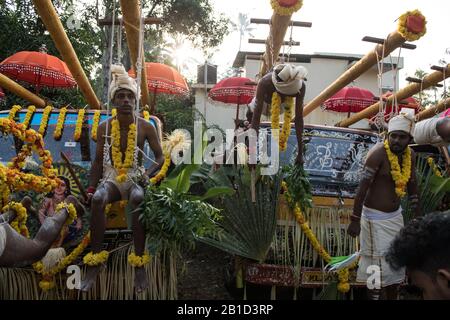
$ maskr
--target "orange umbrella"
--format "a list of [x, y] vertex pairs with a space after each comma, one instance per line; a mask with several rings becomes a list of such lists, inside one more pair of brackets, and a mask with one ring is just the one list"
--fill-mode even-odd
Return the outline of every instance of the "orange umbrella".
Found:
[[[145, 62], [146, 68], [148, 87], [149, 91], [155, 94], [161, 93], [181, 95], [189, 95], [189, 89], [187, 84], [184, 78], [178, 71], [171, 67], [167, 65], [159, 63]], [[133, 69], [128, 72], [131, 77], [136, 77], [135, 73]]]
[[56, 57], [43, 52], [27, 51], [22, 51], [14, 54], [0, 63], [0, 72], [13, 79], [26, 82], [36, 86], [36, 92], [38, 92], [41, 87], [62, 88], [73, 88], [77, 85], [67, 66], [63, 61]]

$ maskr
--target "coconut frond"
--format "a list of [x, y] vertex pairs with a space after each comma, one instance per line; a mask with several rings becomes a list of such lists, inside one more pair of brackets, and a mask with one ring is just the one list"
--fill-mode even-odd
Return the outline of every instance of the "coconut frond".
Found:
[[270, 176], [262, 176], [256, 184], [256, 203], [253, 203], [251, 193], [248, 175], [251, 174], [245, 169], [238, 169], [237, 173], [233, 178], [233, 182], [236, 188], [236, 192], [231, 196], [224, 198], [222, 203], [224, 208], [219, 224], [222, 229], [218, 237], [201, 237], [199, 240], [229, 253], [234, 254], [261, 262], [265, 260], [266, 256], [271, 244], [275, 233], [279, 192], [281, 185], [281, 174]]

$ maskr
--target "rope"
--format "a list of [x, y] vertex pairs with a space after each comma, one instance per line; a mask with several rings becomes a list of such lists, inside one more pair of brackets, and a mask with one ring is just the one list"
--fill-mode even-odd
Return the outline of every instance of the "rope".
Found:
[[399, 107], [398, 100], [396, 94], [398, 90], [397, 84], [397, 80], [399, 71], [398, 67], [398, 63], [400, 60], [401, 54], [401, 50], [402, 48], [400, 46], [399, 50], [399, 54], [397, 58], [397, 66], [396, 64], [394, 68], [394, 64], [392, 59], [392, 55], [389, 56], [391, 65], [391, 71], [393, 72], [393, 76], [394, 88], [393, 87], [394, 102], [392, 106], [392, 110], [388, 117], [389, 121], [392, 117], [392, 115], [396, 115], [400, 112]]
[[[116, 6], [116, 1], [113, 1], [113, 6], [112, 25], [110, 39], [110, 49], [109, 47], [110, 56], [109, 67], [110, 71], [108, 74], [108, 91], [106, 107], [107, 107], [107, 115], [111, 115], [110, 108], [110, 104], [111, 82], [111, 67], [113, 63], [113, 57], [114, 35], [115, 26]], [[108, 143], [109, 129], [109, 121], [107, 121], [106, 126], [104, 147], [103, 154], [103, 167], [110, 159], [110, 149], [111, 145]]]
[[[383, 82], [382, 77], [384, 66], [383, 61], [383, 57], [380, 64], [380, 59], [377, 48], [375, 51], [377, 60], [378, 79], [379, 99], [379, 111], [377, 115], [375, 117], [375, 125], [376, 125], [378, 129], [378, 133], [381, 134], [383, 126], [384, 120], [385, 108], [385, 104], [383, 100], [383, 91], [382, 86]], [[385, 39], [383, 43], [382, 58], [383, 56], [384, 58], [385, 50], [385, 45], [386, 41]]]

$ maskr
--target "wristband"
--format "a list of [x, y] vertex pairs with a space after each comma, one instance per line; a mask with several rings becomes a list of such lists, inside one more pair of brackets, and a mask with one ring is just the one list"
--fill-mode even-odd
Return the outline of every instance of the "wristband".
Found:
[[357, 216], [353, 214], [350, 216], [350, 220], [354, 222], [358, 222], [362, 219], [361, 218], [360, 216]]

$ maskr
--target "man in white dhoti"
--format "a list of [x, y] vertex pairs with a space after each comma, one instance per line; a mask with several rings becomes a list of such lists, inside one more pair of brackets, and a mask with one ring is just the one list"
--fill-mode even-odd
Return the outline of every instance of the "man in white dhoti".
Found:
[[421, 121], [417, 123], [415, 127], [414, 138], [415, 142], [420, 145], [427, 144], [433, 145], [437, 147], [446, 146], [450, 145], [450, 117], [446, 117], [442, 118], [432, 118]]
[[[404, 281], [405, 275], [404, 269], [394, 270], [386, 263], [385, 256], [390, 244], [403, 226], [403, 218], [400, 205], [401, 198], [407, 193], [414, 207], [415, 215], [419, 214], [419, 203], [415, 173], [415, 161], [414, 153], [408, 146], [414, 131], [414, 119], [405, 113], [392, 118], [389, 124], [387, 140], [374, 146], [369, 152], [366, 160], [364, 169], [355, 199], [354, 209], [348, 231], [351, 236], [355, 237], [360, 234], [360, 258], [357, 276], [357, 282], [370, 282], [374, 287], [368, 287], [368, 295], [370, 299], [398, 299], [398, 285]], [[373, 282], [373, 270], [380, 270], [379, 278]]]

